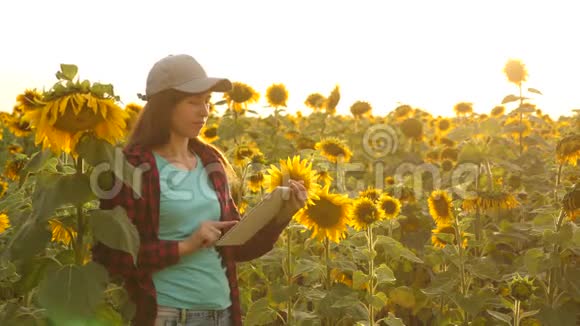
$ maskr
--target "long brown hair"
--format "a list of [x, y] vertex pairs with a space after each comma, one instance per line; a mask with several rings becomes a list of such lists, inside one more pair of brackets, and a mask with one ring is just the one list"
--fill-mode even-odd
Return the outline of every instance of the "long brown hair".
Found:
[[[159, 92], [150, 97], [139, 115], [136, 123], [130, 132], [126, 146], [131, 146], [138, 145], [150, 150], [157, 146], [161, 146], [168, 143], [170, 138], [171, 122], [171, 118], [178, 103], [187, 97], [196, 94], [187, 93], [172, 89]], [[222, 151], [215, 146], [205, 142], [197, 137], [189, 140], [189, 148], [194, 143], [198, 144], [205, 150], [213, 151], [224, 166], [229, 181], [232, 182], [238, 181], [234, 170]]]

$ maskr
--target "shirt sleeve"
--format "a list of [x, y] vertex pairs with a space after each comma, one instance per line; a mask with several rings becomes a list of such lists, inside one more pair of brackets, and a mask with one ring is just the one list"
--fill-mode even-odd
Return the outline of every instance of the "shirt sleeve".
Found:
[[[242, 245], [238, 246], [233, 246], [234, 257], [235, 261], [240, 262], [249, 261], [258, 258], [272, 250], [281, 233], [289, 223], [277, 223], [275, 218], [274, 219], [257, 232], [255, 235]], [[241, 218], [238, 209], [230, 195], [226, 208], [231, 220], [240, 220]]]

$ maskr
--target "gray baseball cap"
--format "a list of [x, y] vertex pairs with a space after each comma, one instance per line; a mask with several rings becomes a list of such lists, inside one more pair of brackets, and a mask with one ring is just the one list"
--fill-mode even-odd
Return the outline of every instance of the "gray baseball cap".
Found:
[[192, 56], [185, 54], [179, 54], [177, 55], [170, 55], [162, 59], [155, 63], [148, 74], [146, 88], [146, 95], [148, 99], [155, 94], [168, 89], [173, 89], [191, 94], [200, 93], [210, 90], [216, 92], [226, 92], [232, 89], [232, 84], [229, 80], [224, 78], [208, 77], [204, 69]]

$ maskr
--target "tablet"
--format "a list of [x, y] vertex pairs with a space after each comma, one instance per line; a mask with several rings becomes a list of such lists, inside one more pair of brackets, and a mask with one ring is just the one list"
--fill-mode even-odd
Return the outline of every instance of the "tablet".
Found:
[[229, 246], [242, 245], [251, 238], [274, 218], [280, 210], [285, 200], [289, 199], [290, 191], [290, 187], [279, 186], [270, 193], [265, 196], [264, 199], [246, 213], [237, 224], [230, 229], [214, 244], [217, 246]]

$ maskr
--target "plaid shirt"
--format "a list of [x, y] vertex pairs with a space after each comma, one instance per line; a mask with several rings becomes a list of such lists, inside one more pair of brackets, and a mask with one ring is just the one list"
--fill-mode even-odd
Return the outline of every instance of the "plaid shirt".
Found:
[[[153, 326], [157, 313], [156, 289], [153, 282], [152, 273], [179, 262], [178, 241], [158, 239], [159, 220], [160, 190], [159, 173], [153, 153], [140, 145], [127, 146], [123, 151], [128, 162], [137, 167], [145, 162], [151, 167], [142, 174], [141, 196], [134, 195], [131, 187], [123, 183], [120, 192], [111, 199], [100, 199], [100, 209], [111, 209], [119, 205], [125, 209], [129, 218], [139, 231], [140, 245], [136, 267], [130, 254], [106, 246], [98, 241], [92, 248], [93, 260], [105, 266], [112, 277], [119, 276], [124, 280], [124, 285], [131, 299], [136, 305], [136, 312], [131, 325], [146, 326]], [[242, 317], [236, 269], [236, 262], [248, 261], [259, 257], [271, 250], [286, 224], [277, 224], [273, 221], [262, 229], [251, 239], [243, 245], [239, 246], [218, 247], [229, 283], [232, 304], [230, 308], [233, 325], [242, 326]], [[210, 147], [194, 139], [190, 144], [190, 149], [199, 155], [217, 194], [220, 205], [222, 221], [239, 220], [240, 215], [230, 193], [224, 168], [218, 154]]]

